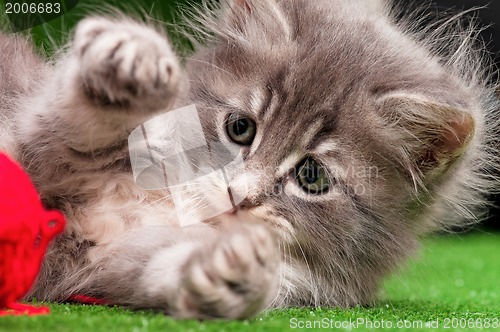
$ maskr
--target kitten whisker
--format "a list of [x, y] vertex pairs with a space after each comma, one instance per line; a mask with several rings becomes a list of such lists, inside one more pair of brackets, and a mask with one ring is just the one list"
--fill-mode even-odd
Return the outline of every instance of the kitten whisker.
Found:
[[215, 64], [208, 61], [197, 59], [190, 59], [190, 61], [195, 62], [196, 62], [208, 65], [213, 68], [226, 74], [228, 74], [233, 77], [236, 78], [236, 75], [216, 65]]

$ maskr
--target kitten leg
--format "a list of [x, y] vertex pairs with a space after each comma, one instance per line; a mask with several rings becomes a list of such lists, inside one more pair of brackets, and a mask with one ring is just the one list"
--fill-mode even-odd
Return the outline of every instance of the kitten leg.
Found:
[[[105, 256], [96, 279], [105, 297], [115, 303], [129, 305], [136, 308], [155, 308], [180, 318], [226, 318], [231, 319], [249, 317], [261, 310], [273, 300], [278, 291], [279, 252], [273, 235], [266, 227], [259, 225], [236, 225], [226, 232], [220, 233], [211, 229], [184, 229], [174, 236], [174, 232], [164, 233], [160, 242], [169, 238], [177, 240], [162, 248], [155, 247], [147, 248], [148, 243], [154, 243], [160, 231], [151, 232], [145, 237], [133, 233], [133, 241], [121, 241], [113, 244], [109, 252], [98, 249]], [[143, 243], [141, 239], [149, 241]], [[96, 289], [95, 284], [91, 289]]]
[[37, 93], [23, 102], [24, 111], [20, 116], [18, 123], [18, 132], [19, 140], [32, 149], [47, 149], [47, 145], [63, 145], [63, 147], [48, 147], [58, 151], [43, 151], [69, 154], [63, 148], [69, 148], [70, 152], [91, 154], [93, 159], [105, 150], [102, 157], [112, 160], [111, 152], [119, 151], [122, 158], [125, 154], [127, 137], [131, 130], [153, 115], [155, 112], [171, 108], [181, 90], [182, 82], [179, 63], [164, 35], [148, 26], [128, 20], [114, 21], [110, 19], [97, 17], [85, 19], [77, 27], [74, 39], [66, 55], [57, 61], [52, 71], [45, 73], [45, 80], [37, 87]]

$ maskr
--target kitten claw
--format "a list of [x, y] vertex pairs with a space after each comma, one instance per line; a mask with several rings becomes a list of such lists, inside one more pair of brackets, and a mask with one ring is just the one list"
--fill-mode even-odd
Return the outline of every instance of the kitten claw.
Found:
[[77, 28], [74, 41], [74, 51], [81, 73], [80, 78], [86, 90], [86, 95], [93, 100], [105, 105], [128, 106], [135, 111], [142, 112], [156, 111], [166, 107], [171, 103], [180, 86], [180, 66], [165, 37], [150, 28], [131, 22], [116, 22], [103, 18], [90, 18], [82, 21]]

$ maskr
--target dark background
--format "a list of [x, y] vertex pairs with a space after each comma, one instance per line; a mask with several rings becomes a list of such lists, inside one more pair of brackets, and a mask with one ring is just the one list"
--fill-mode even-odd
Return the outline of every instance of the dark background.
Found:
[[[441, 9], [456, 9], [460, 10], [469, 8], [480, 7], [484, 7], [486, 8], [481, 8], [476, 11], [482, 24], [486, 26], [491, 25], [483, 33], [483, 38], [488, 41], [490, 41], [490, 46], [493, 51], [500, 52], [500, 1], [496, 0], [437, 0], [436, 2], [438, 10]], [[495, 46], [495, 40], [499, 42]]]
[[[497, 63], [500, 63], [500, 1], [496, 0], [433, 0], [434, 5], [430, 6], [428, 10], [436, 10], [440, 12], [449, 12], [451, 13], [473, 8], [477, 8], [478, 9], [470, 13], [471, 16], [477, 17], [480, 25], [487, 28], [481, 33], [482, 39], [486, 42], [489, 49], [493, 54]], [[399, 3], [403, 4], [407, 1], [399, 0]]]
[[[441, 11], [450, 9], [455, 10], [460, 10], [478, 7], [482, 7], [470, 14], [477, 15], [480, 24], [485, 27], [481, 34], [482, 39], [484, 40], [498, 67], [500, 67], [500, 0], [435, 0], [436, 8]], [[491, 210], [489, 219], [484, 222], [485, 227], [500, 230], [500, 203], [500, 194], [492, 197], [497, 206]], [[498, 185], [500, 190], [500, 182]]]

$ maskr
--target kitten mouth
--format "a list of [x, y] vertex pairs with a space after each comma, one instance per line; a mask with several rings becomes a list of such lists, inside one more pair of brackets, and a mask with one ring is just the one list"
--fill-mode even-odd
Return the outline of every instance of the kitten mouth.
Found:
[[237, 213], [237, 209], [238, 208], [234, 207], [232, 209], [225, 212], [224, 214], [235, 214]]
[[232, 194], [231, 188], [229, 187], [227, 187], [228, 194], [232, 207], [233, 208], [225, 213], [232, 214], [233, 214], [237, 212], [237, 207], [235, 203], [234, 198]]
[[224, 227], [240, 220], [241, 216], [239, 213], [239, 209], [235, 206], [233, 208], [229, 210], [214, 217], [207, 219], [203, 221], [204, 223], [218, 228], [220, 227]]

